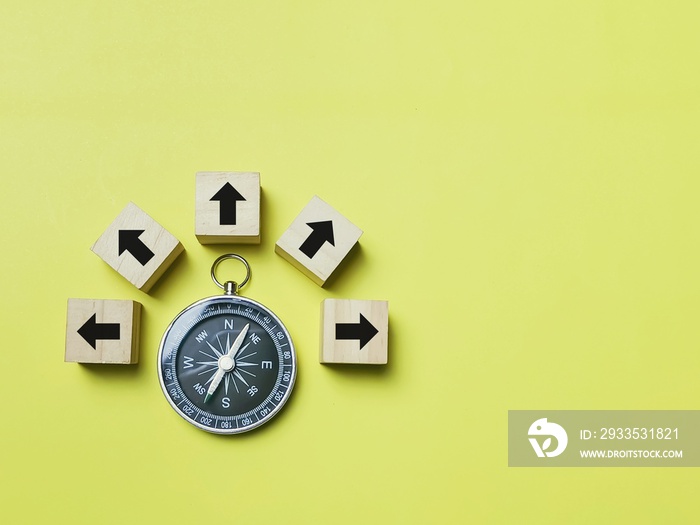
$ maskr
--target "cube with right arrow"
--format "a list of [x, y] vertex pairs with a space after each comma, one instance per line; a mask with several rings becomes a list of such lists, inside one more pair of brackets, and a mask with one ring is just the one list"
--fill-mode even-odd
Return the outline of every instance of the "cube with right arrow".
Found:
[[321, 313], [321, 333], [320, 362], [328, 364], [332, 363], [347, 364], [386, 364], [388, 360], [388, 302], [372, 300], [327, 299], [322, 302]]

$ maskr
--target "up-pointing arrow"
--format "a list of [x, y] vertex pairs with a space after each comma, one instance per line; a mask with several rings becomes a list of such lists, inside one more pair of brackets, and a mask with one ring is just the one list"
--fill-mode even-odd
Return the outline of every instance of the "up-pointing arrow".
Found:
[[307, 224], [313, 231], [300, 247], [300, 251], [308, 257], [312, 259], [320, 249], [327, 241], [330, 245], [334, 246], [334, 234], [332, 221], [328, 220], [329, 221], [312, 222]]
[[119, 230], [119, 256], [126, 251], [130, 252], [143, 267], [156, 255], [143, 243], [139, 237], [146, 230]]
[[359, 323], [336, 323], [336, 340], [359, 340], [360, 346], [360, 350], [379, 332], [361, 313]]
[[246, 200], [228, 181], [222, 187], [209, 201], [218, 201], [220, 205], [219, 209], [220, 219], [219, 221], [220, 225], [236, 225], [237, 215], [236, 217], [237, 207], [237, 202]]
[[96, 314], [93, 314], [91, 318], [86, 321], [77, 331], [83, 338], [83, 339], [95, 349], [96, 349], [96, 340], [120, 340], [120, 324], [116, 323], [96, 323]]

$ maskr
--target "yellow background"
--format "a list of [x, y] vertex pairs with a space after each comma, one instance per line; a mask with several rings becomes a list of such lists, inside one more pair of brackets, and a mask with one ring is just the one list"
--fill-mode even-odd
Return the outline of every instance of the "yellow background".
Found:
[[[0, 172], [2, 179], [2, 326], [0, 514], [4, 523], [236, 523], [532, 523], [697, 522], [697, 469], [508, 469], [507, 465], [507, 410], [512, 409], [696, 409], [699, 390], [700, 224], [699, 69], [698, 3], [637, 1], [297, 2], [122, 2], [3, 0], [0, 12]], [[156, 351], [164, 328], [183, 307], [217, 291], [207, 273], [215, 256], [233, 249], [248, 258], [255, 274], [244, 294], [265, 304], [285, 321], [297, 345], [300, 374], [291, 400], [274, 423], [250, 434], [223, 439], [188, 426], [168, 405], [157, 382]], [[136, 299], [145, 305], [139, 366], [85, 366], [63, 363], [66, 300], [70, 297]], [[260, 171], [263, 185], [263, 242], [259, 247], [201, 246], [194, 237], [194, 173], [205, 170]], [[360, 247], [326, 290], [319, 288], [273, 252], [274, 243], [314, 193], [320, 195], [365, 231]], [[181, 239], [187, 250], [148, 295], [137, 290], [88, 250], [130, 199]], [[390, 301], [390, 365], [377, 368], [328, 367], [318, 364], [320, 302], [329, 296]]]

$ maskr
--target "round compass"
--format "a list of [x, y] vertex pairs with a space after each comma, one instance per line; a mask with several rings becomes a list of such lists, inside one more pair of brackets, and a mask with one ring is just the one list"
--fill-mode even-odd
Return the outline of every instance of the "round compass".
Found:
[[[294, 347], [288, 331], [276, 315], [260, 303], [237, 295], [238, 290], [249, 280], [250, 269], [244, 258], [234, 254], [227, 254], [216, 260], [212, 268], [212, 279], [226, 292], [222, 295], [203, 299], [184, 309], [167, 328], [161, 342], [158, 355], [158, 372], [161, 386], [170, 405], [186, 420], [200, 429], [219, 434], [232, 434], [244, 432], [260, 426], [277, 414], [290, 396], [296, 376], [296, 359]], [[233, 258], [245, 263], [248, 273], [240, 286], [230, 280], [222, 285], [216, 278], [215, 271], [220, 261]]]

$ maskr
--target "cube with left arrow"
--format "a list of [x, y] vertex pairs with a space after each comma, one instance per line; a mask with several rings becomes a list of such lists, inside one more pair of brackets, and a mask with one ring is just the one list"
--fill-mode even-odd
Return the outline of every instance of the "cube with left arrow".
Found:
[[135, 301], [126, 300], [69, 299], [67, 310], [65, 362], [112, 364], [134, 364], [138, 362], [141, 309], [141, 304]]
[[146, 293], [184, 250], [182, 243], [144, 211], [133, 203], [129, 203], [92, 246], [91, 250], [135, 286]]

